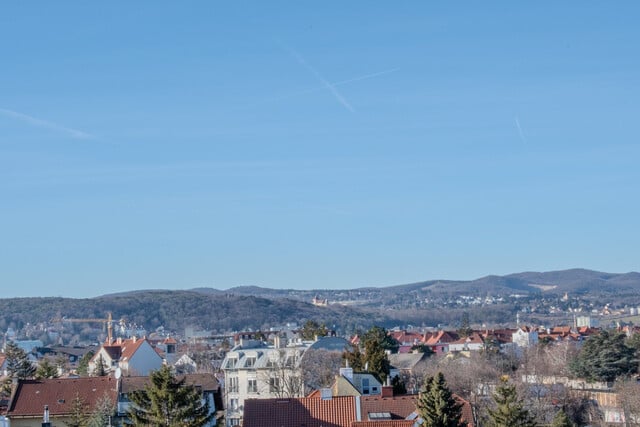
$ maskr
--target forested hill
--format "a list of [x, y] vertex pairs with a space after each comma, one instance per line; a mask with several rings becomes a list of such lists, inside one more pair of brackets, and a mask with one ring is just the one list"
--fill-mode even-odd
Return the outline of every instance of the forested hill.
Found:
[[124, 318], [128, 322], [143, 326], [149, 330], [162, 326], [169, 330], [184, 332], [185, 327], [190, 326], [216, 332], [223, 332], [270, 327], [313, 319], [332, 326], [339, 321], [341, 327], [364, 328], [375, 322], [382, 325], [393, 324], [393, 318], [382, 313], [370, 310], [334, 305], [326, 307], [317, 307], [307, 302], [285, 299], [272, 299], [223, 293], [206, 294], [190, 291], [141, 291], [127, 294], [104, 296], [90, 299], [54, 298], [22, 298], [0, 299], [0, 331], [6, 331], [7, 327], [20, 329], [28, 323], [33, 324], [46, 323], [58, 318], [105, 318], [108, 312], [113, 313], [114, 319]]
[[[382, 300], [403, 293], [420, 293], [436, 295], [477, 295], [534, 294], [542, 293], [562, 295], [566, 292], [577, 293], [640, 294], [640, 273], [632, 272], [622, 274], [601, 272], [584, 269], [565, 270], [545, 272], [521, 272], [502, 276], [492, 275], [472, 280], [432, 280], [400, 285], [368, 287], [349, 289], [322, 289], [310, 290], [288, 289], [276, 289], [254, 286], [235, 287], [224, 291], [236, 294], [257, 296], [271, 298], [293, 298], [308, 301], [316, 294], [334, 301], [366, 294], [377, 294]], [[222, 291], [210, 288], [198, 288], [193, 291], [205, 293], [217, 293]]]
[[[581, 301], [572, 301], [574, 308], [579, 306], [589, 310], [599, 302], [622, 306], [640, 304], [640, 273], [615, 274], [575, 269], [545, 273], [527, 272], [501, 276], [490, 276], [470, 281], [439, 280], [397, 286], [336, 290], [289, 290], [254, 287], [240, 287], [227, 290], [200, 288], [187, 291], [153, 290], [140, 290], [85, 299], [59, 298], [22, 298], [0, 299], [0, 331], [5, 332], [7, 328], [22, 329], [27, 323], [34, 325], [49, 323], [56, 318], [105, 318], [110, 311], [115, 319], [125, 318], [128, 323], [134, 323], [152, 331], [159, 326], [180, 333], [188, 326], [215, 332], [224, 332], [282, 326], [294, 322], [300, 324], [306, 320], [312, 319], [344, 332], [369, 329], [374, 324], [387, 327], [410, 325], [420, 326], [455, 325], [464, 311], [468, 310], [473, 322], [491, 324], [502, 324], [515, 317], [516, 310], [526, 312], [535, 307], [537, 316], [542, 316], [546, 307], [559, 306], [559, 298], [566, 292], [580, 296]], [[329, 300], [329, 306], [319, 307], [310, 303], [316, 295]], [[463, 303], [471, 299], [484, 302], [481, 304]], [[486, 295], [491, 303], [484, 303]], [[502, 294], [505, 298], [494, 298]]]

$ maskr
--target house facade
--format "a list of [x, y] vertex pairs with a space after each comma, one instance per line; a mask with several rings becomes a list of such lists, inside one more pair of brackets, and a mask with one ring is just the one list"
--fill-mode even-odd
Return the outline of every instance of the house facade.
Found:
[[303, 344], [287, 346], [283, 346], [278, 342], [273, 346], [269, 346], [262, 342], [254, 340], [242, 340], [238, 345], [228, 352], [222, 364], [222, 369], [224, 373], [224, 394], [225, 416], [227, 426], [238, 426], [242, 424], [244, 402], [249, 399], [302, 397], [304, 391], [300, 362], [302, 355], [308, 346]]
[[119, 338], [111, 344], [104, 344], [93, 357], [89, 363], [89, 372], [95, 372], [100, 369], [101, 363], [106, 373], [113, 372], [116, 368], [120, 368], [123, 375], [141, 376], [145, 376], [149, 375], [151, 371], [159, 369], [163, 363], [163, 359], [149, 343], [146, 339], [133, 338], [129, 339], [123, 339]]

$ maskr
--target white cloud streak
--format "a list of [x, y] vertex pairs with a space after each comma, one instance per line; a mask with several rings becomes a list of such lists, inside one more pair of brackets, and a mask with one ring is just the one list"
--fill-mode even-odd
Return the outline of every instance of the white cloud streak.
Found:
[[331, 83], [327, 80], [312, 66], [297, 52], [293, 49], [289, 47], [283, 45], [284, 48], [303, 66], [309, 71], [330, 91], [340, 104], [344, 106], [348, 110], [355, 113], [355, 110], [351, 104], [347, 100], [336, 88], [334, 84]]
[[[327, 86], [323, 85], [323, 86], [314, 87], [272, 97], [258, 101], [239, 107], [243, 109], [249, 107], [253, 107], [269, 103], [271, 102], [284, 100], [315, 92], [325, 90]], [[392, 69], [384, 70], [373, 73], [358, 76], [348, 79], [336, 82], [332, 82], [331, 85], [335, 87], [373, 78], [396, 72], [400, 70], [400, 68], [394, 68]]]
[[519, 121], [518, 117], [515, 117], [515, 124], [519, 134], [521, 141], [526, 144], [527, 142], [526, 138], [523, 131]]
[[6, 117], [21, 121], [33, 127], [37, 127], [47, 129], [61, 133], [63, 133], [75, 139], [92, 139], [94, 136], [86, 132], [76, 129], [68, 127], [52, 122], [44, 120], [22, 113], [8, 109], [0, 108], [0, 114]]

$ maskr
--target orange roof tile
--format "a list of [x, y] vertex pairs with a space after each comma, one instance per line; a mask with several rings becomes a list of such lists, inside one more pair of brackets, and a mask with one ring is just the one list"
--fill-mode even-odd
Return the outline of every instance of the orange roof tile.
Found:
[[142, 344], [147, 340], [143, 338], [144, 339], [131, 339], [123, 340], [122, 345], [122, 350], [121, 359], [124, 361], [130, 360], [131, 358]]

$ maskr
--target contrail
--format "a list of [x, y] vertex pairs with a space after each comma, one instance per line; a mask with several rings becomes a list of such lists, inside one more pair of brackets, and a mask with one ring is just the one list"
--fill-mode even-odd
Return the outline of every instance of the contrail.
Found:
[[[261, 100], [244, 106], [243, 108], [264, 104], [269, 102], [278, 101], [295, 97], [306, 94], [315, 92], [326, 89], [325, 85], [322, 86], [309, 88]], [[349, 79], [331, 83], [331, 85], [335, 87], [372, 78], [396, 72], [400, 70], [400, 68], [393, 68], [359, 76]]]
[[67, 134], [73, 138], [80, 139], [92, 139], [94, 136], [83, 131], [67, 127], [51, 122], [33, 117], [26, 114], [7, 109], [0, 108], [0, 114], [15, 119], [22, 121], [32, 126], [44, 128]]
[[527, 142], [526, 138], [520, 124], [518, 117], [515, 117], [515, 122], [520, 138], [522, 142], [526, 144]]
[[395, 68], [381, 71], [352, 78], [351, 79], [343, 80], [338, 82], [332, 83], [333, 86], [337, 86], [359, 81], [383, 75], [392, 73], [400, 70], [399, 66], [398, 68]]
[[302, 65], [310, 71], [334, 96], [338, 101], [341, 104], [347, 109], [352, 112], [355, 112], [354, 108], [351, 105], [341, 93], [337, 90], [335, 86], [328, 81], [297, 52], [293, 49], [285, 46], [281, 44], [284, 48], [289, 51], [292, 56]]

